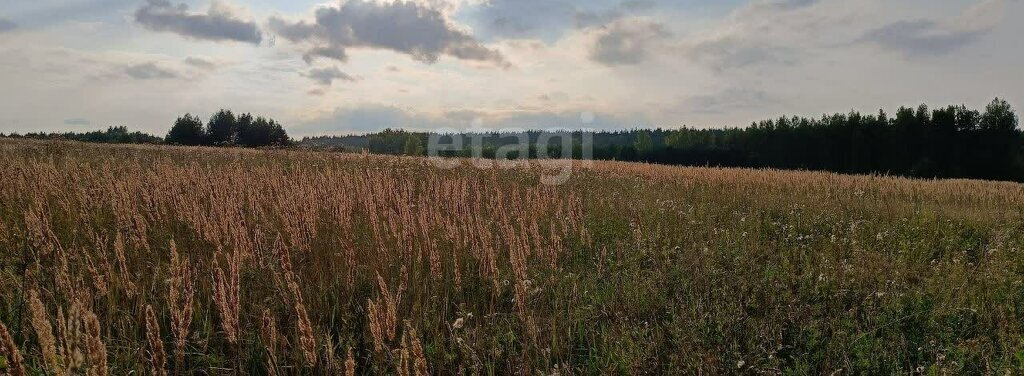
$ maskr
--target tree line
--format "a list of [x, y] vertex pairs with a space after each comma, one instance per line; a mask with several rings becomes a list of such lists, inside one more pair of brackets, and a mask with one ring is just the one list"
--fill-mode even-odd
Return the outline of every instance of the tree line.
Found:
[[71, 132], [55, 132], [51, 133], [37, 132], [22, 134], [14, 133], [7, 135], [0, 133], [0, 137], [40, 139], [54, 139], [98, 143], [139, 144], [161, 144], [195, 146], [281, 147], [294, 145], [292, 141], [282, 125], [273, 119], [252, 115], [248, 113], [236, 115], [231, 110], [220, 110], [205, 123], [197, 116], [186, 114], [175, 121], [167, 135], [163, 138], [137, 131], [130, 132], [127, 127], [119, 126], [110, 127], [104, 131], [94, 131], [81, 133]]
[[248, 113], [236, 115], [231, 110], [220, 110], [209, 119], [205, 124], [199, 117], [188, 114], [178, 118], [164, 139], [165, 143], [173, 145], [200, 146], [236, 146], [249, 147], [290, 146], [292, 142], [281, 124], [271, 118], [255, 117]]
[[[534, 146], [546, 133], [535, 131], [513, 134], [463, 134], [458, 136], [482, 140], [482, 157], [495, 158], [499, 148], [517, 143], [524, 138], [530, 141], [526, 157], [570, 155], [580, 159], [589, 148], [594, 159], [629, 161], [679, 165], [817, 170], [859, 174], [884, 174], [928, 178], [966, 178], [1024, 181], [1024, 137], [1017, 115], [1007, 102], [997, 98], [980, 111], [963, 106], [900, 108], [891, 116], [884, 111], [869, 115], [854, 111], [847, 114], [824, 115], [820, 118], [786, 117], [756, 122], [745, 128], [707, 129], [642, 129], [593, 133], [585, 138], [578, 132], [572, 133], [572, 150], [561, 150], [560, 145], [552, 145], [543, 153]], [[129, 132], [126, 127], [111, 127], [104, 131], [86, 132], [12, 134], [6, 137], [44, 138], [111, 143], [158, 143], [196, 146], [285, 147], [294, 145], [281, 124], [272, 119], [220, 110], [206, 122], [190, 113], [178, 118], [164, 139], [139, 132]], [[305, 138], [298, 145], [309, 148], [402, 155], [426, 155], [431, 134], [389, 129], [378, 133], [351, 136]], [[476, 156], [467, 142], [462, 149], [446, 151], [442, 156], [463, 157]], [[505, 156], [512, 158], [522, 157], [513, 153]], [[584, 148], [584, 138], [592, 147]]]
[[[23, 135], [15, 133], [5, 136], [11, 138], [46, 139], [58, 139], [97, 143], [128, 144], [158, 144], [163, 142], [162, 138], [148, 134], [136, 131], [130, 132], [126, 126], [113, 126], [103, 130], [80, 133], [70, 132], [54, 132], [50, 133], [38, 132], [31, 132]], [[0, 137], [5, 137], [1, 132]]]
[[1018, 118], [1007, 102], [997, 99], [980, 112], [960, 105], [931, 109], [924, 105], [914, 108], [900, 108], [892, 117], [883, 111], [870, 115], [855, 112], [825, 116], [818, 119], [788, 117], [758, 122], [748, 128], [716, 131], [686, 129], [658, 134], [639, 132], [632, 148], [607, 149], [605, 156], [631, 154], [638, 160], [660, 163], [685, 164], [706, 164], [735, 167], [819, 170], [858, 174], [878, 173], [927, 178], [969, 178], [1024, 181], [1024, 136], [1019, 128]]
[[[881, 174], [928, 178], [967, 178], [1024, 181], [1024, 134], [1019, 128], [1018, 116], [1007, 102], [997, 98], [981, 112], [962, 105], [931, 109], [924, 104], [916, 108], [901, 107], [891, 116], [884, 111], [869, 115], [854, 111], [847, 114], [825, 115], [819, 118], [787, 117], [757, 122], [746, 128], [708, 129], [687, 128], [598, 132], [591, 135], [593, 158], [600, 160], [617, 160], [679, 165], [814, 170], [858, 174]], [[409, 155], [425, 155], [431, 134], [389, 129], [375, 134], [359, 136], [306, 138], [300, 144], [313, 147], [340, 150], [366, 150], [372, 153]], [[538, 158], [537, 141], [545, 134], [539, 130], [524, 133], [444, 135], [483, 139], [481, 157], [494, 158], [499, 148], [517, 143], [522, 139], [529, 139], [528, 158]], [[572, 136], [572, 150], [561, 150], [560, 146], [551, 146], [546, 155], [555, 157], [570, 152], [574, 158], [583, 158], [583, 135], [576, 131]], [[463, 149], [441, 153], [446, 156], [472, 157], [474, 152], [467, 143]], [[520, 157], [514, 153], [506, 157]]]

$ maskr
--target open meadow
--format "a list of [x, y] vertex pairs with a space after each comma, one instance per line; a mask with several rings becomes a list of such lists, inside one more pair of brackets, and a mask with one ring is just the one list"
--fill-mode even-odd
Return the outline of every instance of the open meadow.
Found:
[[271, 374], [752, 374], [1021, 373], [1024, 369], [1024, 184], [960, 180], [932, 181], [822, 173], [674, 167], [600, 161], [576, 170], [564, 185], [542, 185], [538, 168], [478, 169], [468, 165], [442, 170], [424, 158], [307, 152], [153, 146], [106, 146], [64, 142], [0, 140], [0, 374]]

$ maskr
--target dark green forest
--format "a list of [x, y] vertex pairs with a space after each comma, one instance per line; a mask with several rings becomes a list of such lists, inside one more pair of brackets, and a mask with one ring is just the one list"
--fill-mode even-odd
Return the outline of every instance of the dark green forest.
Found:
[[[51, 133], [34, 132], [23, 134], [13, 134], [5, 136], [11, 138], [46, 139], [58, 139], [97, 143], [128, 144], [159, 144], [163, 142], [163, 138], [136, 131], [131, 133], [126, 126], [112, 126], [105, 130], [80, 133], [71, 132]], [[6, 135], [0, 134], [0, 138]]]
[[236, 115], [231, 110], [220, 110], [205, 123], [197, 116], [186, 114], [176, 119], [164, 138], [136, 131], [131, 133], [126, 126], [110, 126], [107, 130], [81, 133], [71, 132], [61, 132], [49, 133], [37, 132], [22, 134], [15, 133], [8, 135], [0, 133], [0, 137], [36, 139], [66, 140], [96, 143], [127, 144], [162, 144], [192, 146], [280, 147], [290, 146], [294, 144], [282, 125], [273, 119], [256, 116], [248, 113]]
[[[787, 117], [757, 122], [746, 128], [712, 129], [688, 128], [599, 132], [592, 134], [593, 158], [600, 160], [634, 161], [677, 165], [815, 170], [857, 174], [879, 174], [929, 178], [967, 178], [1024, 181], [1024, 136], [1019, 128], [1018, 117], [1006, 101], [996, 99], [981, 112], [961, 105], [931, 109], [925, 105], [914, 108], [901, 107], [892, 115], [880, 110], [877, 114], [858, 113], [825, 115], [819, 118]], [[389, 129], [376, 134], [341, 137], [319, 137], [302, 139], [301, 145], [320, 149], [353, 151], [366, 150], [372, 153], [404, 155], [425, 155], [431, 134]], [[529, 145], [535, 145], [544, 132], [535, 131], [524, 134], [463, 134], [463, 149], [438, 154], [447, 156], [495, 158], [499, 148], [515, 144], [522, 138], [529, 138]], [[573, 158], [583, 156], [583, 134], [572, 133]], [[473, 137], [483, 140], [475, 156], [469, 140]], [[533, 159], [538, 156], [538, 150], [532, 146], [527, 151]], [[549, 150], [547, 155], [557, 157], [561, 150]], [[450, 143], [452, 135], [443, 135], [441, 142]], [[517, 153], [502, 154], [510, 158], [518, 157]]]
[[231, 146], [250, 147], [287, 146], [291, 145], [292, 141], [282, 125], [272, 119], [261, 117], [255, 117], [248, 113], [237, 115], [228, 110], [221, 110], [211, 117], [205, 125], [199, 117], [187, 114], [177, 119], [164, 140], [166, 144], [193, 146]]
[[[819, 118], [787, 117], [756, 122], [745, 128], [708, 129], [683, 128], [671, 129], [605, 131], [584, 135], [579, 132], [571, 133], [572, 157], [581, 159], [588, 150], [594, 159], [644, 162], [662, 164], [698, 166], [766, 168], [831, 171], [840, 173], [893, 175], [926, 178], [967, 178], [997, 180], [1024, 181], [1024, 138], [1017, 115], [1007, 102], [997, 98], [981, 111], [962, 106], [901, 108], [891, 115], [883, 111], [870, 115], [854, 111], [847, 114], [824, 115]], [[500, 155], [505, 158], [517, 158], [525, 152], [530, 158], [562, 156], [561, 139], [544, 132], [442, 135], [390, 129], [368, 135], [312, 137], [294, 143], [282, 125], [273, 119], [221, 110], [204, 123], [199, 117], [188, 114], [177, 118], [165, 138], [130, 131], [125, 127], [111, 127], [104, 131], [81, 133], [34, 133], [6, 136], [40, 139], [56, 139], [110, 143], [157, 143], [198, 146], [277, 147], [300, 147], [320, 150], [399, 155], [427, 155], [431, 136], [448, 145], [456, 136], [464, 139], [463, 148], [441, 152], [440, 156], [493, 158], [526, 139], [529, 147]], [[551, 138], [549, 150], [537, 150], [538, 140]], [[473, 138], [480, 141], [478, 149], [474, 149]], [[593, 148], [583, 148], [586, 140]]]

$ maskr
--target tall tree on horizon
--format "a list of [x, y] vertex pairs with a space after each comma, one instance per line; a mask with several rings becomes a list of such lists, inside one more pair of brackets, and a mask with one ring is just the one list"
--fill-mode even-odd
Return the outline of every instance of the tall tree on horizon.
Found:
[[203, 128], [203, 122], [196, 116], [190, 114], [186, 114], [176, 120], [165, 139], [166, 144], [192, 146], [194, 146], [206, 144], [206, 134]]
[[221, 146], [234, 144], [237, 131], [237, 123], [235, 115], [229, 110], [222, 109], [212, 116], [208, 122], [206, 131], [209, 143], [216, 146]]

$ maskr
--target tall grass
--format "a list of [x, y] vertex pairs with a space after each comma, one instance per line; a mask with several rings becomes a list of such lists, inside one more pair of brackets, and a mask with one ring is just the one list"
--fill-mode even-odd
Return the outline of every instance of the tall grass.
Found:
[[285, 151], [275, 152], [0, 140], [0, 324], [3, 370], [51, 373], [180, 374], [202, 371], [218, 373], [442, 374], [831, 373], [1000, 373], [1024, 371], [1024, 185], [970, 181], [925, 181], [817, 173], [668, 167], [608, 162], [577, 170], [565, 186], [541, 186], [539, 169], [437, 169], [424, 159]]

